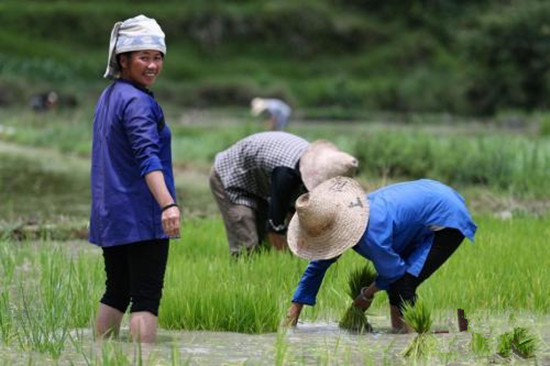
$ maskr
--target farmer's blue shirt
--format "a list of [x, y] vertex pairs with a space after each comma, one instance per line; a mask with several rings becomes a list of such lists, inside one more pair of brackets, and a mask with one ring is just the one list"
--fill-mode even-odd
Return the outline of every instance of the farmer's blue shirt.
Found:
[[163, 172], [166, 184], [170, 193], [175, 199], [175, 189], [172, 169], [171, 152], [171, 135], [169, 127], [165, 124], [163, 112], [150, 92], [123, 80], [118, 80], [106, 88], [99, 99], [94, 115], [91, 172], [91, 190], [92, 198], [89, 237], [90, 242], [103, 247], [107, 247], [147, 240], [168, 238], [162, 228], [160, 207], [148, 188], [144, 176], [153, 171], [159, 170]]
[[[424, 179], [391, 185], [366, 195], [370, 206], [369, 222], [361, 239], [352, 249], [365, 258], [372, 261], [377, 272], [376, 287], [387, 290], [391, 284], [407, 273], [416, 276], [420, 274], [433, 243], [434, 231], [440, 228], [453, 228], [458, 230], [472, 242], [477, 228], [470, 215], [462, 197], [453, 189], [434, 180]], [[296, 290], [292, 301], [313, 306], [316, 302], [316, 297], [326, 271], [339, 257], [327, 260], [319, 260], [310, 262], [303, 275]]]

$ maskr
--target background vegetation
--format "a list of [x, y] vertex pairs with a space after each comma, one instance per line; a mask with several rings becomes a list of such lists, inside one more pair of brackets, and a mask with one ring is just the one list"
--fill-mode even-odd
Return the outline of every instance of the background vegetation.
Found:
[[[142, 13], [157, 19], [167, 34], [168, 50], [164, 74], [153, 87], [171, 126], [176, 186], [184, 210], [183, 237], [173, 242], [160, 314], [161, 334], [170, 330], [266, 333], [275, 332], [307, 262], [267, 250], [245, 261], [230, 261], [221, 222], [206, 181], [215, 154], [247, 135], [263, 129], [249, 114], [248, 103], [253, 96], [276, 96], [288, 100], [296, 109], [288, 130], [309, 140], [328, 139], [360, 159], [359, 181], [368, 190], [393, 182], [428, 177], [450, 184], [464, 195], [480, 228], [474, 245], [467, 243], [419, 291], [435, 307], [437, 323], [453, 322], [457, 306], [465, 309], [477, 334], [494, 338], [499, 322], [517, 312], [536, 324], [545, 342], [540, 363], [548, 361], [547, 322], [550, 302], [546, 288], [549, 270], [540, 260], [548, 257], [550, 186], [550, 115], [547, 110], [550, 58], [550, 3], [542, 0], [304, 0], [144, 1], [3, 0], [0, 4], [0, 288], [0, 363], [83, 363], [93, 365], [142, 364], [131, 357], [142, 352], [125, 342], [95, 343], [90, 331], [104, 280], [100, 250], [86, 243], [89, 208], [89, 162], [93, 106], [106, 81], [101, 78], [105, 67], [109, 33], [114, 22]], [[302, 318], [307, 322], [337, 321], [350, 303], [345, 291], [350, 270], [364, 264], [350, 252], [329, 270], [316, 307], [307, 307]], [[58, 109], [39, 114], [28, 107], [33, 95], [55, 89], [61, 97]], [[452, 336], [436, 364], [467, 360], [480, 361]], [[347, 349], [331, 360], [342, 337], [338, 335], [334, 349], [321, 345], [327, 357], [315, 358], [312, 364], [355, 363]], [[263, 357], [284, 365], [288, 346], [286, 334], [279, 332], [274, 346]], [[367, 357], [368, 364], [388, 364], [387, 351], [400, 339], [379, 332], [375, 338], [389, 336], [383, 351], [356, 342], [354, 347], [384, 354], [384, 359]], [[377, 326], [387, 323], [387, 298], [381, 293], [368, 316]], [[151, 364], [185, 364], [186, 343], [175, 341], [164, 363], [153, 360]], [[306, 364], [308, 360], [301, 349], [296, 352], [296, 364]], [[488, 361], [496, 345], [487, 344], [483, 361]], [[170, 333], [176, 338], [191, 332]]]
[[165, 75], [156, 88], [162, 99], [185, 107], [245, 106], [253, 96], [261, 95], [282, 97], [298, 108], [305, 117], [356, 118], [366, 111], [431, 112], [471, 115], [492, 115], [503, 110], [529, 112], [546, 109], [549, 98], [550, 32], [547, 20], [550, 16], [550, 3], [542, 0], [496, 0], [466, 1], [452, 0], [374, 1], [306, 0], [298, 2], [287, 0], [207, 1], [191, 0], [183, 2], [171, 0], [154, 3], [138, 1], [3, 0], [0, 7], [0, 105], [23, 104], [34, 91], [53, 89], [82, 101], [95, 97], [105, 83], [101, 78], [106, 62], [109, 33], [114, 22], [141, 13], [156, 18], [166, 32], [168, 47]]

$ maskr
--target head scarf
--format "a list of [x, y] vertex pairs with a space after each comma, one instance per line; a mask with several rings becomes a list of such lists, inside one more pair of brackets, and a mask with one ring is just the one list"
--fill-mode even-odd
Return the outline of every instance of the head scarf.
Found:
[[122, 22], [115, 23], [111, 33], [108, 58], [108, 62], [104, 78], [111, 79], [118, 79], [120, 76], [120, 69], [116, 59], [116, 55], [127, 52], [143, 50], [156, 50], [166, 54], [165, 35], [155, 19], [149, 18], [143, 15], [139, 15], [133, 18], [130, 18]]

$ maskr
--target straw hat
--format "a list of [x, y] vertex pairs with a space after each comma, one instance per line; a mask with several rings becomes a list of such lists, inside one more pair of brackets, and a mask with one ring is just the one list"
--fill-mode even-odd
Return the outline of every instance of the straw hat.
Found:
[[261, 98], [260, 98], [255, 97], [251, 102], [251, 111], [252, 115], [257, 116], [258, 116], [267, 108], [267, 104], [265, 100]]
[[296, 213], [290, 222], [287, 234], [288, 247], [296, 256], [309, 260], [330, 259], [336, 257], [355, 245], [363, 235], [367, 225], [369, 216], [369, 206], [362, 188], [355, 180], [345, 177], [336, 177], [322, 183], [310, 192], [302, 195], [296, 200]]
[[336, 176], [354, 176], [358, 167], [358, 160], [354, 157], [346, 153], [339, 150], [335, 145], [328, 141], [324, 140], [318, 140], [310, 144], [300, 159], [300, 171], [305, 187], [310, 191], [324, 181]]

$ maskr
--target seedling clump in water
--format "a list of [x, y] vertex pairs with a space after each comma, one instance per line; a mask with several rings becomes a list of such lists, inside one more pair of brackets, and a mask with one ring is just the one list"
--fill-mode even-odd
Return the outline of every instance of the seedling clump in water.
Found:
[[498, 354], [506, 358], [510, 357], [512, 353], [523, 358], [529, 358], [534, 357], [537, 346], [537, 338], [525, 328], [521, 327], [515, 327], [513, 331], [504, 333], [498, 337]]
[[417, 334], [403, 352], [403, 356], [409, 358], [420, 359], [425, 358], [436, 349], [436, 340], [430, 332], [432, 325], [431, 309], [422, 301], [419, 301], [414, 305], [406, 303], [403, 308], [403, 318], [407, 325], [414, 330]]
[[[374, 280], [376, 276], [376, 273], [370, 263], [369, 263], [361, 268], [356, 269], [350, 273], [348, 294], [353, 301], [358, 296], [359, 296], [363, 287], [368, 287]], [[341, 328], [361, 333], [372, 331], [372, 327], [369, 323], [364, 311], [361, 309], [351, 304], [342, 318], [339, 324]]]

